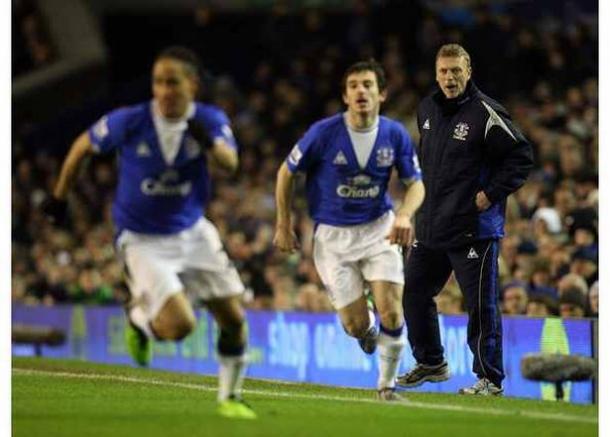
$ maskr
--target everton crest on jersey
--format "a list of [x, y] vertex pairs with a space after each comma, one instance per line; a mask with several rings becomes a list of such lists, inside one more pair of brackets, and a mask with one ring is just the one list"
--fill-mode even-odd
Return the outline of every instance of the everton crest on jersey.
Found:
[[389, 167], [393, 165], [394, 161], [394, 149], [389, 146], [382, 146], [377, 149], [376, 158], [378, 167]]
[[[156, 123], [151, 102], [116, 110], [104, 116], [89, 129], [89, 137], [94, 148], [101, 153], [118, 151], [119, 180], [113, 206], [113, 219], [118, 230], [126, 229], [145, 234], [166, 234], [178, 232], [191, 226], [203, 215], [203, 208], [208, 201], [210, 184], [203, 147], [186, 131], [186, 119], [176, 123]], [[204, 126], [210, 139], [222, 138], [227, 144], [236, 147], [227, 116], [219, 109], [213, 106], [196, 103], [192, 108], [192, 117], [199, 119]], [[175, 143], [167, 145], [160, 142], [170, 140]], [[171, 149], [171, 159], [168, 159], [168, 145]]]
[[399, 123], [385, 117], [380, 117], [377, 133], [371, 152], [370, 157], [362, 167], [353, 146], [343, 114], [338, 114], [314, 124], [296, 144], [286, 161], [290, 172], [304, 172], [306, 176], [306, 192], [310, 214], [316, 222], [339, 226], [366, 223], [379, 217], [392, 208], [391, 200], [387, 192], [388, 183], [394, 166], [398, 171], [399, 177], [403, 180], [421, 180], [421, 175], [412, 141], [405, 128]]

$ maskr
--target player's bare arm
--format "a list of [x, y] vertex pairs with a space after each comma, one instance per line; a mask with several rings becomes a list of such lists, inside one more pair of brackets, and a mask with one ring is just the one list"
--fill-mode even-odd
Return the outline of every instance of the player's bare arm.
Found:
[[396, 216], [388, 238], [391, 244], [397, 244], [405, 246], [410, 244], [413, 236], [411, 219], [422, 203], [425, 196], [424, 184], [420, 181], [411, 181], [407, 186], [402, 204], [396, 213]]
[[232, 147], [222, 138], [216, 138], [210, 150], [210, 155], [213, 157], [214, 161], [224, 169], [232, 173], [236, 171], [239, 163], [237, 151]]
[[53, 196], [59, 200], [65, 200], [68, 193], [73, 184], [75, 178], [81, 165], [86, 158], [94, 152], [89, 136], [88, 132], [83, 132], [73, 143], [67, 156], [63, 163], [61, 171], [53, 192]]
[[277, 175], [276, 194], [276, 229], [273, 241], [274, 246], [280, 250], [286, 252], [293, 252], [298, 249], [298, 244], [295, 232], [294, 232], [290, 217], [291, 213], [290, 208], [292, 201], [293, 190], [295, 178], [288, 168], [287, 164], [283, 163], [280, 168]]

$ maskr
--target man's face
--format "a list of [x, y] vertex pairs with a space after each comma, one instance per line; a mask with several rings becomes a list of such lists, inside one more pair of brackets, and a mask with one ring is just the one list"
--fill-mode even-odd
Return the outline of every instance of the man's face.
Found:
[[467, 61], [462, 55], [458, 57], [439, 57], [436, 62], [436, 80], [445, 96], [449, 99], [457, 97], [462, 94], [465, 90], [467, 83], [471, 76], [471, 69]]
[[372, 71], [363, 71], [350, 74], [347, 78], [343, 96], [343, 102], [348, 106], [348, 111], [356, 114], [379, 113], [380, 104], [385, 101], [386, 96], [386, 92], [380, 92], [377, 81], [376, 74]]
[[598, 289], [594, 288], [590, 291], [589, 296], [589, 302], [592, 310], [596, 315], [598, 312], [599, 306]]
[[582, 247], [592, 245], [595, 241], [595, 237], [593, 233], [589, 229], [583, 228], [575, 228], [574, 238], [575, 244]]
[[584, 310], [582, 307], [569, 303], [560, 303], [559, 313], [560, 317], [565, 318], [577, 318], [584, 317]]
[[504, 292], [503, 302], [504, 310], [505, 314], [524, 314], [526, 309], [527, 301], [527, 297], [526, 293], [522, 288], [518, 287], [508, 287]]
[[158, 105], [160, 111], [163, 116], [169, 118], [176, 118], [184, 115], [190, 102], [194, 100], [197, 89], [197, 82], [194, 75], [188, 73], [186, 66], [181, 61], [168, 58], [164, 58], [157, 61], [153, 66], [152, 81], [153, 96]]
[[533, 317], [546, 317], [550, 315], [550, 314], [546, 305], [540, 302], [529, 302], [527, 305], [526, 315]]
[[597, 269], [596, 263], [589, 260], [583, 259], [574, 259], [571, 263], [570, 268], [570, 272], [580, 275], [586, 278], [592, 275]]

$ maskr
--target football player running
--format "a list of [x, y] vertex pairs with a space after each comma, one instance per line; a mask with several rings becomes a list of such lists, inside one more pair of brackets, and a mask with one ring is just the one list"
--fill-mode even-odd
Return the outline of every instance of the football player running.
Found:
[[[412, 236], [411, 218], [424, 199], [424, 190], [416, 154], [409, 134], [400, 123], [379, 115], [380, 106], [386, 98], [386, 83], [384, 71], [376, 61], [364, 61], [352, 65], [345, 72], [342, 83], [342, 95], [348, 111], [316, 122], [300, 139], [278, 171], [276, 190], [277, 218], [274, 245], [282, 251], [291, 252], [298, 248], [291, 218], [293, 185], [297, 173], [305, 173], [309, 212], [316, 224], [314, 239], [314, 262], [347, 334], [357, 339], [364, 352], [371, 354], [379, 347], [378, 399], [386, 401], [401, 400], [395, 392], [395, 378], [406, 341], [403, 332], [402, 289], [404, 281], [401, 247], [409, 244]], [[394, 167], [407, 188], [401, 206], [394, 214], [387, 188]], [[380, 318], [380, 327], [377, 331], [373, 314], [369, 312], [365, 295], [365, 283], [369, 284]]]
[[197, 322], [188, 297], [203, 299], [220, 328], [217, 345], [219, 360], [219, 413], [226, 417], [255, 418], [255, 412], [240, 398], [245, 369], [246, 335], [244, 313], [241, 302], [244, 287], [235, 268], [224, 251], [217, 229], [204, 216], [204, 208], [209, 199], [210, 185], [208, 165], [213, 164], [234, 172], [238, 164], [237, 146], [226, 114], [219, 108], [194, 101], [200, 87], [200, 63], [196, 54], [184, 47], [171, 47], [162, 51], [155, 60], [152, 71], [152, 100], [115, 110], [107, 114], [75, 140], [64, 162], [52, 196], [43, 209], [53, 222], [61, 222], [66, 215], [67, 195], [84, 158], [91, 154], [116, 152], [118, 156], [118, 183], [113, 204], [112, 214], [117, 233], [116, 243], [118, 255], [124, 264], [131, 297], [126, 307], [127, 319], [126, 340], [129, 352], [138, 364], [146, 367], [152, 359], [152, 339], [180, 341], [193, 331]]

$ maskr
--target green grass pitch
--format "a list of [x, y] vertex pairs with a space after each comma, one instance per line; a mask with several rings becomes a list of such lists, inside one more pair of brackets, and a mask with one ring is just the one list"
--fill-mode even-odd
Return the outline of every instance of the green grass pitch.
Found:
[[186, 437], [309, 436], [334, 436], [441, 437], [482, 436], [541, 437], [596, 436], [598, 432], [598, 410], [595, 406], [506, 398], [467, 397], [447, 394], [405, 393], [406, 402], [389, 404], [376, 401], [371, 390], [350, 389], [306, 384], [291, 384], [247, 379], [245, 386], [245, 397], [260, 417], [256, 421], [230, 420], [217, 416], [215, 412], [216, 381], [214, 377], [97, 364], [75, 361], [34, 358], [12, 358], [12, 437], [19, 437], [159, 437], [182, 436]]

